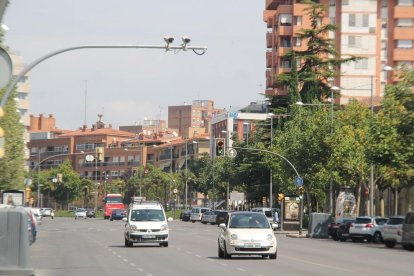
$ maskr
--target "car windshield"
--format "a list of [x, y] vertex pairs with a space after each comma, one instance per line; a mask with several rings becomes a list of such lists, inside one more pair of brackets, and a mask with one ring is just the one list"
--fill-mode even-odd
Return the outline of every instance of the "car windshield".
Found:
[[122, 203], [122, 197], [106, 197], [105, 202], [106, 203]]
[[404, 220], [403, 218], [390, 218], [387, 222], [388, 225], [398, 225], [403, 224]]
[[85, 209], [81, 208], [79, 208], [78, 207], [77, 212], [85, 212]]
[[362, 224], [371, 223], [371, 219], [369, 218], [358, 218], [355, 220], [355, 224]]
[[260, 214], [236, 214], [231, 216], [230, 220], [230, 224], [229, 228], [269, 228], [269, 224], [265, 216]]
[[131, 221], [164, 221], [165, 219], [164, 215], [162, 211], [163, 210], [153, 209], [145, 209], [141, 210], [132, 210], [131, 215]]

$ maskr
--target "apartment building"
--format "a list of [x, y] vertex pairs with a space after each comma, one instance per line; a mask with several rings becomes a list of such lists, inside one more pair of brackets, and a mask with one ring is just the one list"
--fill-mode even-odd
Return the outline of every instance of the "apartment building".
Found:
[[214, 101], [210, 100], [194, 100], [190, 106], [186, 104], [177, 106], [168, 106], [168, 127], [171, 129], [178, 129], [178, 135], [185, 137], [191, 137], [205, 133], [209, 133], [209, 123], [212, 117], [217, 114], [223, 112], [223, 110], [214, 108]]
[[[413, 48], [414, 32], [413, 24], [414, 16], [413, 0], [321, 0], [320, 3], [326, 5], [328, 11], [321, 20], [322, 23], [332, 23], [337, 25], [337, 31], [328, 35], [334, 40], [337, 51], [343, 57], [354, 55], [364, 58], [359, 61], [341, 65], [340, 76], [333, 80], [331, 84], [341, 88], [340, 97], [337, 102], [341, 104], [346, 104], [352, 99], [356, 99], [368, 105], [378, 105], [384, 92], [385, 84], [392, 81], [392, 72], [383, 70], [389, 66], [397, 68], [403, 65], [412, 68], [414, 60], [414, 52]], [[309, 28], [309, 19], [305, 10], [308, 5], [294, 0], [266, 0], [263, 18], [266, 23], [268, 30], [266, 37], [268, 51], [266, 53], [266, 95], [286, 95], [286, 88], [278, 87], [275, 83], [278, 74], [290, 71], [290, 61], [283, 58], [284, 54], [291, 50], [306, 50], [306, 44], [294, 35], [302, 28]]]

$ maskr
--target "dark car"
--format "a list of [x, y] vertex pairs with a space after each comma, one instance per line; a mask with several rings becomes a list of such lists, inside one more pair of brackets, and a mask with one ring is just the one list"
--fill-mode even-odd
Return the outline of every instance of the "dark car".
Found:
[[408, 212], [405, 217], [402, 229], [402, 234], [403, 232], [402, 239], [402, 244], [405, 249], [412, 251], [414, 250], [414, 212]]
[[[339, 228], [343, 225], [345, 227], [341, 228], [344, 230], [346, 229], [346, 225], [348, 225], [348, 235], [349, 233], [349, 222], [353, 222], [354, 220], [355, 219], [347, 218], [338, 218], [336, 221], [329, 224], [328, 225], [328, 234], [332, 239], [336, 241], [340, 239], [338, 233]], [[344, 238], [344, 236], [342, 236], [340, 237]], [[340, 233], [345, 233], [343, 232], [342, 232]]]
[[340, 241], [345, 242], [346, 240], [350, 238], [349, 231], [350, 226], [354, 221], [355, 220], [350, 218], [348, 219], [344, 219], [337, 230], [337, 236]]
[[96, 217], [95, 212], [93, 209], [88, 209], [87, 208], [86, 213], [87, 218], [94, 218]]
[[216, 217], [216, 224], [218, 225], [225, 222], [227, 216], [229, 212], [230, 211], [224, 210], [218, 210]]
[[191, 211], [192, 210], [186, 210], [185, 212], [181, 213], [181, 220], [184, 221], [190, 221]]
[[111, 213], [110, 218], [111, 221], [116, 220], [122, 220], [125, 216], [126, 218], [126, 215], [125, 210], [121, 209], [113, 209]]

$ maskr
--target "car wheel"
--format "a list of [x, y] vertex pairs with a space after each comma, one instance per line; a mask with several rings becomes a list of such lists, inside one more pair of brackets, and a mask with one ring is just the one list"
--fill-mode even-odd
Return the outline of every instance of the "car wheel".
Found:
[[113, 221], [113, 218], [111, 218], [110, 221]]
[[375, 232], [372, 238], [372, 242], [375, 243], [380, 243], [381, 241], [381, 233], [379, 232]]
[[396, 242], [394, 241], [386, 241], [384, 242], [387, 248], [394, 248], [396, 244]]
[[341, 243], [342, 242], [345, 242], [346, 240], [346, 238], [340, 238]]
[[223, 243], [224, 247], [223, 254], [223, 258], [226, 259], [230, 259], [231, 257], [231, 255], [227, 253], [226, 245], [227, 244]]
[[277, 259], [277, 252], [276, 250], [275, 254], [271, 254], [269, 255], [269, 259]]
[[351, 241], [355, 243], [361, 241], [361, 239], [359, 238], [351, 238], [353, 240]]
[[129, 241], [125, 238], [125, 247], [132, 247], [133, 245], [133, 243]]
[[195, 220], [192, 220], [192, 223], [195, 223]]
[[165, 243], [160, 243], [160, 246], [163, 247], [168, 247], [168, 242], [163, 242]]
[[221, 250], [220, 245], [218, 242], [218, 257], [220, 258], [224, 258], [224, 253], [222, 249]]
[[339, 239], [337, 235], [333, 235], [331, 236], [334, 241], [338, 241]]
[[412, 251], [414, 250], [414, 246], [407, 245], [403, 245], [403, 248], [407, 250]]

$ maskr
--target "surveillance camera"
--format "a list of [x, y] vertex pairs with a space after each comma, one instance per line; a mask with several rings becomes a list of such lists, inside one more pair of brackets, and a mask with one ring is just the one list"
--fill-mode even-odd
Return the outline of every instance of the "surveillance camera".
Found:
[[186, 44], [190, 43], [191, 39], [189, 37], [185, 36], [183, 36], [182, 39], [183, 43]]
[[174, 39], [173, 37], [169, 36], [165, 36], [164, 39], [167, 44], [173, 43]]

